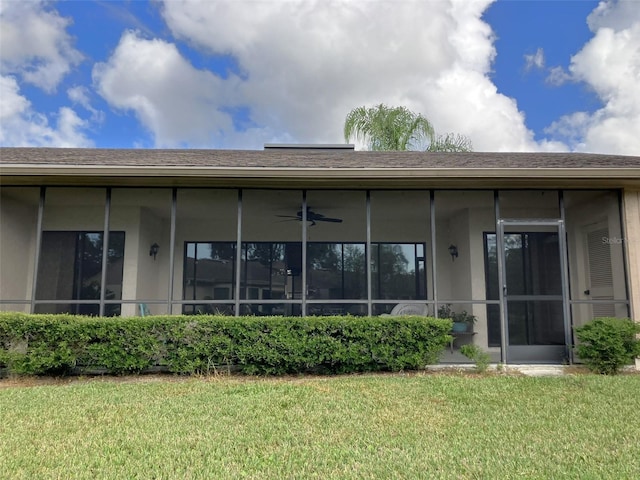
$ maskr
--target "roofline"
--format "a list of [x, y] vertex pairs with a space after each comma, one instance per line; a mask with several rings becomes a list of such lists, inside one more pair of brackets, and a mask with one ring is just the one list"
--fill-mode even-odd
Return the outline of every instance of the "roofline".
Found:
[[351, 152], [344, 150], [345, 144], [336, 144], [337, 150], [305, 150], [306, 145], [289, 145], [273, 144], [276, 151], [242, 150], [175, 150], [0, 148], [0, 183], [7, 185], [67, 185], [140, 186], [250, 186], [300, 188], [320, 186], [330, 188], [425, 188], [477, 186], [481, 188], [533, 188], [537, 187], [562, 188], [583, 187], [640, 188], [640, 157], [583, 153], [501, 152], [436, 153], [420, 152]]
[[82, 165], [8, 164], [0, 164], [0, 175], [10, 176], [19, 175], [57, 175], [80, 176], [93, 175], [100, 176], [109, 175], [148, 176], [151, 170], [154, 176], [204, 176], [248, 177], [317, 176], [359, 178], [398, 176], [423, 176], [427, 178], [433, 176], [506, 178], [517, 176], [579, 178], [591, 177], [596, 178], [640, 178], [640, 166], [611, 169], [607, 168], [550, 168], [506, 168], [488, 167], [482, 168], [402, 167], [368, 168], [356, 167], [306, 168], [288, 167], [224, 167], [178, 166]]
[[464, 186], [475, 185], [483, 187], [569, 186], [574, 187], [640, 187], [640, 168], [530, 168], [406, 168], [402, 167], [370, 168], [325, 168], [265, 167], [129, 166], [14, 164], [1, 164], [0, 169], [0, 183], [19, 185], [58, 185], [62, 184], [85, 185], [118, 185], [163, 186], [219, 186], [289, 186], [293, 187], [310, 186], [343, 187], [350, 184], [357, 187], [405, 186], [410, 187]]

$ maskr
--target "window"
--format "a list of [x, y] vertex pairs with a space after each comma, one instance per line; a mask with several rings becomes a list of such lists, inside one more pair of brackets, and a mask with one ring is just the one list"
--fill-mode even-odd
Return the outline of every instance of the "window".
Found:
[[[103, 232], [51, 231], [44, 231], [42, 237], [42, 246], [36, 291], [36, 298], [39, 302], [36, 306], [36, 313], [70, 313], [88, 315], [99, 315], [102, 285]], [[123, 265], [125, 237], [125, 232], [110, 232], [109, 238], [105, 293], [105, 300], [120, 300], [122, 296]], [[105, 316], [120, 315], [120, 304], [105, 304]], [[71, 300], [95, 300], [95, 303], [75, 303]], [[47, 303], [41, 301], [56, 301], [56, 303]], [[69, 301], [61, 303], [57, 301]]]
[[242, 244], [241, 287], [240, 299], [252, 300], [301, 299], [302, 284], [301, 253], [301, 244], [297, 242], [249, 242]]
[[188, 314], [223, 312], [228, 313], [233, 304], [219, 305], [212, 301], [228, 301], [234, 298], [233, 293], [235, 289], [235, 256], [236, 246], [235, 242], [185, 242], [185, 256], [183, 282], [183, 300], [201, 300], [207, 303], [184, 304], [183, 313]]
[[425, 243], [378, 243], [372, 245], [372, 299], [413, 300], [426, 299]]
[[364, 243], [325, 243], [316, 242], [307, 244], [307, 271], [308, 299], [367, 299], [366, 278], [366, 259]]
[[[242, 246], [240, 272], [240, 300], [267, 300], [302, 301], [302, 242], [244, 242]], [[307, 299], [312, 300], [367, 300], [366, 277], [366, 245], [361, 243], [308, 242], [307, 247]], [[185, 247], [185, 259], [183, 285], [184, 300], [205, 300], [205, 304], [189, 305], [184, 309], [185, 313], [207, 313], [212, 308], [202, 306], [234, 299], [236, 262], [235, 257], [236, 242], [186, 242]], [[374, 298], [383, 300], [426, 299], [425, 243], [379, 243], [373, 245], [372, 271]]]

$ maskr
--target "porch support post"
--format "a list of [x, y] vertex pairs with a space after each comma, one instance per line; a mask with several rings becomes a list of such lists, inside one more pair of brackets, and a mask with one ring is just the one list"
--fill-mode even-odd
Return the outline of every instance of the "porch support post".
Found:
[[31, 298], [30, 313], [35, 313], [36, 290], [38, 279], [38, 272], [40, 260], [42, 237], [42, 232], [44, 209], [45, 205], [46, 187], [40, 187], [40, 192], [37, 217], [36, 226], [36, 236], [34, 266], [33, 277], [31, 292]]
[[170, 230], [169, 261], [169, 274], [167, 306], [167, 314], [172, 315], [173, 313], [174, 278], [175, 272], [174, 264], [175, 254], [176, 229], [177, 215], [177, 188], [173, 187], [172, 192]]
[[[624, 241], [625, 255], [627, 259], [627, 273], [628, 277], [627, 281], [629, 293], [630, 311], [631, 318], [636, 322], [640, 322], [640, 191], [636, 190], [629, 190], [625, 189], [623, 193], [623, 215]], [[640, 371], [640, 359], [636, 357], [636, 369]]]
[[494, 191], [494, 202], [496, 226], [496, 253], [498, 272], [499, 298], [500, 302], [501, 347], [501, 362], [507, 365], [508, 361], [507, 353], [508, 347], [508, 323], [507, 318], [508, 312], [506, 302], [506, 272], [504, 262], [504, 225], [501, 218], [499, 198], [499, 190]]
[[371, 264], [372, 260], [371, 241], [371, 205], [370, 190], [366, 190], [366, 262], [367, 290], [367, 309], [369, 318], [373, 315], [372, 306], [372, 279]]
[[236, 317], [240, 316], [240, 303], [242, 256], [242, 237], [243, 195], [243, 190], [238, 188], [237, 209], [237, 218], [236, 249], [235, 282], [234, 290], [235, 290], [234, 296], [235, 300], [235, 315]]
[[570, 293], [569, 288], [569, 280], [568, 271], [569, 273], [566, 227], [563, 190], [559, 192], [560, 221], [558, 229], [559, 237], [559, 243], [561, 268], [562, 276], [561, 282], [562, 290], [562, 303], [565, 334], [566, 357], [570, 365], [573, 364], [572, 324], [573, 325], [569, 300]]
[[[429, 190], [429, 197], [430, 220], [429, 227], [429, 244], [431, 248], [431, 263], [432, 267], [431, 276], [431, 281], [434, 305], [434, 317], [438, 319], [438, 312], [439, 306], [438, 302], [437, 281], [437, 276], [436, 272], [437, 268], [436, 243], [436, 233], [435, 200], [435, 194], [434, 190]], [[425, 270], [427, 270], [425, 261]]]
[[110, 214], [111, 204], [111, 187], [107, 187], [105, 194], [104, 220], [103, 229], [103, 242], [102, 251], [101, 274], [100, 303], [99, 304], [99, 316], [104, 317], [105, 313], [106, 284], [107, 280], [108, 257], [109, 247]]
[[[302, 235], [301, 244], [301, 264], [302, 269], [301, 276], [302, 281], [301, 302], [301, 316], [303, 317], [307, 316], [307, 281], [308, 283], [307, 274], [307, 234], [307, 190], [302, 190], [302, 214], [301, 237]], [[295, 298], [295, 291], [292, 292], [294, 300]]]

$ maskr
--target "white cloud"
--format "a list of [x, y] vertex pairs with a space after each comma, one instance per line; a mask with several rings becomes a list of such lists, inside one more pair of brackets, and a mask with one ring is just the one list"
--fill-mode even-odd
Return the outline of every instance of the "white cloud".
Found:
[[224, 81], [210, 72], [196, 69], [180, 54], [175, 45], [161, 40], [149, 40], [141, 38], [137, 32], [125, 32], [112, 55], [107, 62], [95, 64], [93, 71], [93, 80], [96, 89], [111, 105], [124, 111], [133, 111], [143, 125], [153, 133], [156, 147], [173, 147], [184, 146], [199, 147], [212, 145], [224, 135], [233, 131], [232, 115], [224, 110], [237, 106], [236, 93], [237, 77], [231, 77]]
[[[273, 134], [300, 142], [338, 142], [342, 140], [341, 127], [346, 113], [355, 106], [382, 103], [406, 106], [427, 116], [439, 131], [460, 132], [470, 137], [476, 150], [534, 150], [555, 151], [578, 150], [637, 154], [640, 150], [639, 77], [640, 47], [637, 1], [602, 1], [587, 20], [595, 36], [572, 60], [569, 68], [551, 67], [546, 82], [558, 86], [570, 81], [593, 88], [605, 106], [592, 114], [577, 112], [557, 120], [546, 131], [550, 137], [537, 142], [515, 100], [499, 93], [490, 78], [492, 64], [495, 54], [493, 32], [481, 17], [492, 0], [469, 1], [391, 2], [294, 1], [284, 2], [203, 2], [171, 0], [163, 3], [163, 15], [174, 36], [210, 53], [233, 56], [243, 76], [235, 91], [237, 103], [250, 106], [249, 115], [254, 124], [264, 126], [256, 135], [263, 135], [263, 141], [277, 141]], [[535, 53], [525, 56], [526, 68], [545, 69], [545, 52], [538, 48]], [[227, 137], [229, 144], [246, 147], [249, 133]]]
[[29, 83], [52, 94], [70, 69], [82, 60], [82, 55], [72, 47], [72, 39], [65, 30], [71, 21], [60, 16], [56, 11], [48, 9], [48, 1], [7, 1], [0, 3], [0, 86], [0, 146], [11, 146], [93, 147], [85, 132], [89, 124], [68, 107], [60, 107], [56, 113], [46, 115], [35, 110], [29, 100], [20, 91], [20, 83]]
[[79, 104], [88, 110], [92, 110], [91, 104], [89, 98], [89, 93], [87, 88], [83, 86], [77, 85], [72, 87], [67, 90], [67, 94], [70, 100], [75, 103]]
[[560, 86], [572, 80], [571, 75], [565, 71], [565, 69], [560, 66], [556, 66], [549, 69], [549, 73], [546, 79], [545, 78], [546, 83], [556, 86]]
[[[119, 108], [133, 110], [154, 136], [157, 145], [199, 145], [259, 148], [263, 142], [289, 141], [306, 142], [342, 142], [342, 125], [347, 112], [356, 106], [377, 104], [404, 105], [429, 117], [440, 132], [454, 131], [470, 136], [476, 150], [533, 150], [549, 148], [548, 144], [536, 144], [515, 101], [499, 93], [489, 77], [495, 54], [493, 32], [481, 16], [492, 0], [446, 0], [423, 2], [370, 1], [204, 2], [171, 0], [163, 2], [162, 13], [173, 35], [208, 53], [232, 56], [240, 72], [224, 80], [192, 67], [171, 44], [158, 40], [144, 40], [132, 33], [124, 36], [111, 59], [94, 70], [95, 85], [106, 100]], [[225, 110], [246, 107], [249, 125], [258, 125], [248, 130], [233, 128]]]
[[27, 110], [29, 107], [29, 101], [18, 93], [19, 88], [15, 78], [7, 76], [0, 76], [0, 97], [2, 100], [0, 103], [0, 126], [5, 122]]
[[[576, 112], [558, 119], [545, 130], [550, 139], [537, 142], [515, 100], [499, 93], [490, 76], [495, 52], [493, 31], [481, 17], [493, 0], [372, 1], [356, 2], [343, 0], [233, 1], [164, 0], [161, 13], [177, 42], [184, 41], [207, 54], [228, 55], [239, 70], [222, 77], [194, 67], [173, 43], [125, 31], [111, 57], [93, 67], [94, 88], [113, 108], [133, 113], [153, 136], [156, 147], [205, 147], [260, 148], [264, 142], [341, 142], [344, 117], [352, 107], [377, 104], [404, 105], [427, 116], [440, 132], [457, 132], [470, 136], [477, 151], [568, 150], [638, 154], [640, 150], [640, 12], [636, 1], [602, 1], [587, 19], [594, 36], [573, 58], [568, 68], [551, 67], [546, 81], [557, 86], [572, 81], [595, 91], [604, 106], [595, 112]], [[0, 141], [3, 145], [90, 145], [84, 133], [92, 125], [67, 106], [48, 116], [36, 111], [19, 88], [25, 81], [53, 93], [67, 73], [83, 59], [66, 30], [70, 23], [44, 1], [0, 2], [0, 66], [3, 72]], [[70, 101], [88, 111], [94, 124], [102, 121], [105, 113], [94, 108], [88, 87], [76, 84], [66, 90]], [[545, 68], [544, 50], [525, 56], [527, 68]]]
[[86, 110], [91, 113], [91, 121], [95, 123], [103, 123], [105, 116], [104, 112], [98, 110], [92, 106], [90, 98], [90, 90], [86, 87], [81, 85], [77, 85], [67, 89], [67, 94], [70, 100], [75, 104], [79, 104]]
[[50, 93], [54, 92], [59, 83], [72, 67], [82, 61], [82, 55], [73, 46], [73, 39], [65, 30], [71, 21], [62, 17], [55, 11], [47, 8], [48, 1], [4, 1], [0, 5], [0, 64], [3, 74], [17, 75], [24, 81], [32, 84]]
[[524, 54], [525, 64], [525, 70], [529, 71], [535, 68], [538, 69], [543, 69], [545, 66], [545, 62], [544, 51], [542, 48], [538, 48], [534, 54]]
[[602, 28], [610, 28], [619, 31], [633, 27], [638, 20], [639, 13], [637, 0], [601, 0], [599, 4], [589, 16], [587, 22], [591, 31], [595, 32]]
[[30, 103], [19, 91], [18, 83], [14, 77], [2, 75], [0, 79], [0, 128], [0, 146], [23, 146], [78, 147], [90, 147], [94, 144], [87, 138], [83, 131], [87, 128], [87, 123], [83, 120], [71, 109], [67, 107], [61, 107], [55, 116], [55, 125], [51, 125], [46, 115], [33, 111]]
[[640, 151], [640, 9], [635, 1], [607, 2], [603, 0], [588, 18], [588, 23], [595, 36], [571, 59], [569, 70], [572, 81], [581, 82], [594, 91], [602, 101], [604, 106], [591, 114], [584, 112], [578, 112], [560, 119], [549, 127], [548, 132], [568, 141], [572, 149], [593, 152], [629, 154], [639, 155]]

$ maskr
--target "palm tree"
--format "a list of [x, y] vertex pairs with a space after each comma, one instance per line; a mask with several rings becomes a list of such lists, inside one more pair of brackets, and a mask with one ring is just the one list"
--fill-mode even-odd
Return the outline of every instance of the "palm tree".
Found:
[[435, 152], [464, 152], [473, 150], [471, 141], [463, 135], [455, 134], [436, 135], [433, 127], [429, 120], [420, 114], [416, 114], [405, 107], [391, 107], [381, 104], [371, 108], [359, 107], [352, 110], [346, 117], [344, 127], [344, 136], [347, 143], [351, 138], [365, 142], [370, 150], [378, 151], [407, 150], [416, 150], [427, 145], [426, 151]]
[[473, 148], [470, 138], [460, 134], [448, 133], [443, 135], [441, 134], [437, 135], [435, 139], [430, 143], [426, 151], [431, 152], [471, 152]]
[[391, 107], [381, 104], [372, 108], [359, 107], [352, 110], [345, 119], [344, 132], [345, 139], [347, 143], [352, 136], [357, 140], [361, 140], [368, 144], [370, 150], [378, 151], [401, 150], [409, 150], [413, 149], [426, 141], [430, 143], [434, 138], [434, 131], [430, 122], [424, 117], [411, 111], [404, 107]]

